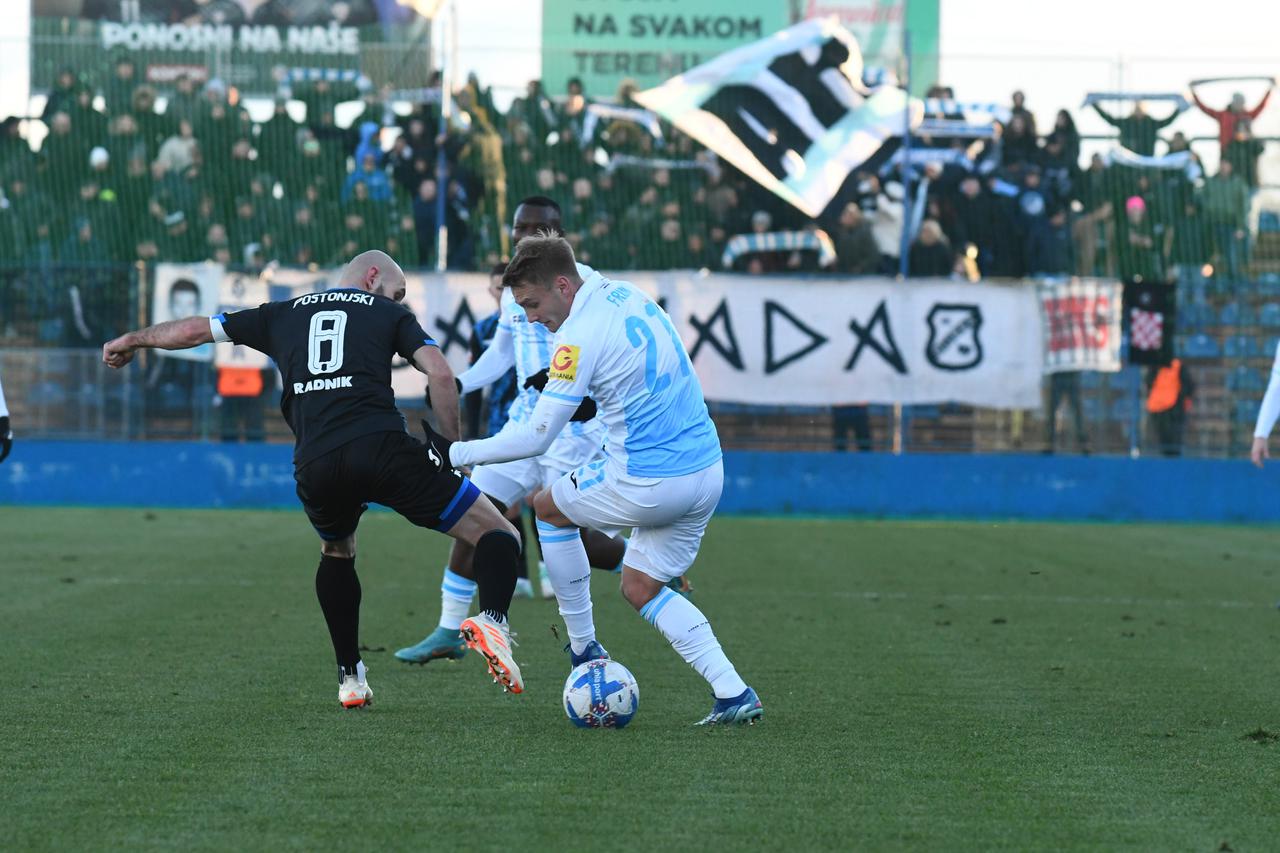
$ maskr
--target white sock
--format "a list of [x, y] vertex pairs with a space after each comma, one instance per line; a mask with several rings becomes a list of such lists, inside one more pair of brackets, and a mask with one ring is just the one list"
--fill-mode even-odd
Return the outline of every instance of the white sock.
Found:
[[666, 637], [678, 654], [711, 684], [712, 690], [717, 698], [732, 698], [742, 693], [747, 687], [723, 651], [706, 617], [693, 603], [666, 587], [641, 609], [640, 613]]
[[356, 665], [356, 671], [357, 681], [361, 683], [366, 683], [367, 669], [362, 660], [359, 660]]
[[539, 539], [548, 577], [555, 591], [560, 613], [565, 623], [572, 651], [580, 655], [595, 637], [590, 590], [590, 565], [578, 528], [559, 528], [538, 520]]
[[439, 627], [448, 630], [456, 631], [460, 629], [461, 623], [467, 616], [477, 587], [476, 582], [454, 573], [446, 567], [443, 573], [441, 585], [441, 611]]

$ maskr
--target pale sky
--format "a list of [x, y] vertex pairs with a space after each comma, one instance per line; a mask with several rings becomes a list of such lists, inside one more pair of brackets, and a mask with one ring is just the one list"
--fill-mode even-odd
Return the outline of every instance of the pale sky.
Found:
[[[1006, 101], [1013, 88], [1022, 88], [1040, 124], [1050, 123], [1058, 107], [1072, 108], [1082, 132], [1101, 132], [1105, 126], [1092, 114], [1077, 111], [1084, 92], [1101, 89], [1182, 90], [1188, 79], [1236, 74], [1280, 74], [1280, 54], [1275, 45], [1280, 26], [1280, 4], [1258, 0], [1215, 0], [1211, 3], [1161, 0], [941, 0], [941, 77], [964, 99]], [[541, 3], [536, 0], [465, 0], [458, 5], [459, 71], [476, 71], [505, 102], [539, 71]], [[7, 10], [0, 22], [0, 116], [25, 111], [27, 80], [27, 9]], [[1193, 111], [1172, 127], [1193, 134], [1212, 134], [1214, 123]], [[1280, 136], [1280, 98], [1258, 121], [1258, 133]], [[1225, 85], [1214, 92], [1225, 102], [1233, 87]], [[6, 6], [25, 5], [21, 0], [7, 0]], [[731, 7], [742, 8], [751, 0], [740, 0]]]

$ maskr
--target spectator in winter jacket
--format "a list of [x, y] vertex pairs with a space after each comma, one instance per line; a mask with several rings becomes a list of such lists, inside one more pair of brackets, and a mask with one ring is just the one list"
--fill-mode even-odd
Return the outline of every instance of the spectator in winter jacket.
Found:
[[1002, 162], [1006, 167], [1020, 164], [1037, 163], [1039, 155], [1036, 136], [1033, 128], [1022, 114], [1015, 114], [1011, 118], [1002, 135]]
[[877, 273], [880, 266], [880, 252], [870, 225], [859, 206], [853, 202], [849, 202], [842, 211], [833, 239], [837, 258], [835, 271], [857, 275], [869, 275]]
[[1094, 108], [1103, 120], [1117, 128], [1119, 132], [1121, 146], [1140, 155], [1149, 156], [1154, 155], [1157, 132], [1172, 123], [1180, 114], [1180, 110], [1176, 109], [1166, 118], [1157, 120], [1148, 115], [1143, 101], [1136, 101], [1132, 115], [1124, 118], [1117, 118], [1105, 111], [1099, 103], [1093, 103]]
[[1125, 204], [1125, 217], [1119, 222], [1117, 230], [1117, 251], [1120, 277], [1125, 280], [1138, 278], [1149, 281], [1160, 279], [1161, 260], [1156, 237], [1146, 204], [1140, 196], [1135, 195], [1128, 198]]
[[1025, 123], [1030, 136], [1034, 139], [1036, 136], [1036, 125], [1034, 116], [1025, 106], [1025, 94], [1020, 90], [1013, 92], [1011, 98], [1012, 104], [1010, 112], [1011, 119], [1020, 117]]
[[954, 266], [954, 256], [950, 245], [947, 241], [938, 222], [932, 219], [927, 219], [922, 222], [918, 236], [911, 246], [909, 253], [909, 276], [914, 277], [949, 277]]
[[368, 198], [375, 202], [383, 203], [390, 200], [392, 193], [391, 185], [384, 171], [378, 168], [376, 158], [372, 152], [366, 152], [362, 158], [360, 167], [348, 175], [342, 189], [341, 196], [342, 201], [346, 203], [352, 200], [356, 184], [364, 183], [368, 191]]
[[1245, 109], [1243, 94], [1238, 92], [1233, 94], [1230, 104], [1223, 110], [1216, 110], [1206, 105], [1192, 86], [1191, 92], [1194, 102], [1205, 114], [1218, 121], [1220, 148], [1223, 157], [1235, 138], [1237, 125], [1242, 120], [1251, 121], [1257, 118], [1265, 107], [1270, 97], [1274, 83], [1272, 84], [1256, 106], [1251, 109]]
[[1227, 278], [1234, 280], [1239, 278], [1244, 257], [1247, 218], [1249, 206], [1249, 190], [1243, 179], [1234, 174], [1233, 165], [1229, 159], [1220, 162], [1218, 174], [1206, 181], [1201, 191], [1201, 208], [1214, 239], [1214, 246], [1220, 266], [1224, 267]]
[[1236, 123], [1234, 135], [1230, 143], [1225, 149], [1223, 157], [1232, 164], [1234, 173], [1240, 177], [1250, 189], [1255, 189], [1259, 186], [1258, 173], [1258, 161], [1264, 151], [1264, 144], [1253, 136], [1250, 122], [1246, 119], [1242, 119]]

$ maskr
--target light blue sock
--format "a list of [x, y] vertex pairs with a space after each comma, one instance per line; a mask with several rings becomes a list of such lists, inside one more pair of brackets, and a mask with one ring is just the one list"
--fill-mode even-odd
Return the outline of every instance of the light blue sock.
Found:
[[443, 573], [441, 585], [441, 611], [439, 627], [447, 630], [456, 631], [460, 629], [461, 622], [467, 617], [477, 586], [476, 582], [454, 573], [447, 566]]

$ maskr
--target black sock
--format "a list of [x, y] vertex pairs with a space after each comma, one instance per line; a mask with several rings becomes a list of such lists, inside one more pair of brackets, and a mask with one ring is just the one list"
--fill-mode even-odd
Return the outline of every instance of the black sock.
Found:
[[344, 558], [322, 555], [317, 571], [315, 582], [317, 597], [324, 614], [334, 648], [337, 664], [346, 669], [353, 670], [360, 657], [358, 649], [359, 611], [361, 600], [361, 587], [355, 569], [355, 558]]
[[473, 564], [478, 590], [478, 602], [480, 610], [494, 619], [500, 621], [506, 618], [515, 587], [517, 562], [520, 548], [518, 538], [502, 531], [492, 531], [482, 536], [476, 544]]
[[528, 571], [526, 541], [524, 518], [525, 513], [532, 511], [526, 508], [521, 514], [519, 521], [515, 523], [521, 531], [520, 546], [516, 569], [518, 578], [528, 578]]
[[539, 560], [543, 559], [541, 552], [540, 535], [537, 526], [537, 521], [536, 514], [531, 506], [527, 510], [530, 522], [527, 527], [532, 530], [533, 541], [538, 544], [539, 551]]

